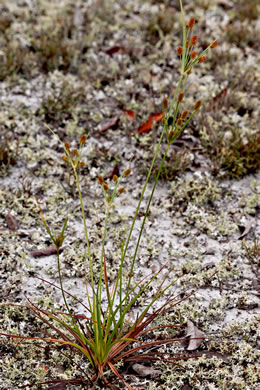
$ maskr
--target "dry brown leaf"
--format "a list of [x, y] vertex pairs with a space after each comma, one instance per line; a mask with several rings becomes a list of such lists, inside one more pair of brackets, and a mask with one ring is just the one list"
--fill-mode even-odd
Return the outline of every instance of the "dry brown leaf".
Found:
[[5, 221], [9, 229], [9, 230], [14, 231], [16, 231], [18, 229], [18, 225], [17, 221], [15, 217], [11, 215], [10, 211], [8, 211], [8, 213], [5, 219]]
[[[48, 256], [52, 255], [57, 254], [57, 250], [56, 247], [52, 246], [50, 246], [50, 247], [37, 250], [30, 252], [31, 256], [36, 257], [41, 257]], [[64, 249], [65, 248], [60, 248], [59, 250], [60, 254]]]
[[113, 128], [118, 125], [119, 117], [120, 116], [114, 116], [114, 117], [110, 119], [112, 120], [106, 121], [105, 122], [101, 124], [101, 126], [99, 130], [101, 131], [99, 132], [104, 132], [112, 128]]
[[186, 336], [191, 338], [190, 339], [189, 344], [187, 348], [188, 351], [192, 351], [197, 349], [201, 344], [206, 337], [205, 333], [200, 330], [194, 325], [192, 321], [188, 320], [187, 323], [187, 331]]
[[244, 230], [243, 233], [237, 238], [240, 239], [241, 239], [245, 237], [250, 231], [254, 224], [254, 220], [252, 219], [251, 218], [245, 227], [244, 226]]
[[153, 369], [152, 367], [148, 367], [141, 364], [135, 363], [132, 367], [135, 372], [142, 377], [146, 377], [148, 376], [155, 377], [161, 374], [162, 373], [158, 370]]

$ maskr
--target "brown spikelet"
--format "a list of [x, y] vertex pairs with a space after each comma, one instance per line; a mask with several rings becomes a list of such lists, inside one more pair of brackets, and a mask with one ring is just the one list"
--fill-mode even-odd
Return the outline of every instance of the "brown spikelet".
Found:
[[56, 240], [55, 243], [56, 247], [59, 248], [61, 247], [64, 240], [64, 238], [60, 235], [59, 235]]
[[203, 56], [199, 58], [198, 62], [201, 63], [206, 61], [206, 56]]
[[202, 104], [201, 100], [198, 100], [195, 104], [193, 108], [195, 109], [193, 110], [195, 110], [199, 109]]
[[169, 133], [169, 137], [170, 139], [173, 138], [173, 137], [175, 133], [174, 129], [173, 131], [172, 129]]
[[131, 173], [131, 169], [130, 168], [126, 169], [123, 173], [123, 176], [126, 177]]
[[183, 121], [182, 118], [179, 118], [176, 123], [178, 125], [176, 126], [181, 126]]
[[182, 102], [184, 97], [184, 93], [182, 92], [181, 92], [178, 97], [178, 102], [181, 103]]
[[197, 56], [197, 52], [195, 51], [193, 51], [190, 55], [191, 59], [194, 60]]
[[78, 165], [81, 167], [84, 167], [85, 165], [86, 164], [82, 161], [79, 161]]
[[118, 189], [118, 195], [123, 194], [121, 193], [125, 192], [125, 187], [122, 187]]
[[80, 145], [84, 145], [86, 141], [87, 137], [86, 135], [82, 135], [80, 139]]
[[192, 71], [190, 69], [187, 73], [188, 75], [192, 73]]
[[186, 49], [188, 49], [189, 45], [189, 40], [187, 40], [186, 43]]
[[65, 142], [64, 145], [65, 149], [68, 151], [70, 151], [70, 146], [69, 142]]
[[192, 36], [190, 44], [191, 46], [195, 46], [198, 40], [198, 36], [197, 35], [193, 35], [195, 36]]
[[109, 188], [108, 184], [104, 182], [103, 184], [103, 188], [106, 192]]
[[68, 160], [67, 156], [63, 155], [61, 158], [64, 162], [68, 162]]
[[113, 180], [116, 184], [118, 180], [118, 176], [117, 175], [113, 175]]
[[193, 29], [195, 22], [195, 18], [193, 17], [191, 17], [188, 23], [188, 27], [191, 31]]
[[218, 47], [218, 42], [216, 39], [210, 46], [212, 49], [216, 47], [217, 45]]
[[183, 50], [181, 46], [180, 46], [178, 47], [177, 48], [177, 55], [180, 56], [182, 55]]
[[187, 116], [188, 118], [189, 112], [188, 110], [184, 110], [181, 116], [181, 117], [182, 120], [186, 120]]
[[73, 149], [72, 154], [74, 157], [77, 156], [78, 156], [78, 150], [77, 149]]
[[98, 178], [99, 184], [103, 184], [104, 182], [104, 180], [102, 176], [98, 176]]
[[162, 109], [163, 111], [167, 111], [168, 107], [168, 101], [167, 97], [164, 97], [162, 101]]

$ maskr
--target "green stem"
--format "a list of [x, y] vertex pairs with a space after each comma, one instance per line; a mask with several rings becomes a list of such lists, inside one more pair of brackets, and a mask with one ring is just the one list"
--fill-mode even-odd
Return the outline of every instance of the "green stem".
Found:
[[[123, 290], [122, 281], [122, 273], [123, 265], [126, 254], [128, 247], [132, 234], [135, 224], [140, 207], [142, 201], [147, 187], [148, 182], [150, 178], [154, 164], [160, 149], [162, 141], [164, 135], [166, 130], [166, 126], [164, 126], [159, 142], [156, 148], [154, 156], [148, 173], [146, 179], [140, 198], [138, 203], [132, 223], [123, 252], [122, 254], [120, 268], [120, 277], [117, 281], [116, 284], [115, 288], [115, 292], [116, 294], [119, 279], [120, 279], [120, 318], [122, 314], [122, 305], [121, 307], [122, 299], [122, 288]], [[115, 295], [114, 293], [113, 301], [114, 301]]]
[[144, 227], [147, 217], [150, 207], [153, 197], [156, 186], [159, 179], [160, 175], [162, 169], [168, 152], [170, 145], [168, 142], [165, 152], [161, 161], [160, 165], [155, 182], [154, 183], [153, 187], [146, 209], [145, 216], [144, 216], [140, 232], [139, 233], [138, 239], [135, 250], [132, 262], [131, 267], [129, 278], [127, 286], [127, 290], [126, 294], [128, 294], [132, 277], [133, 275], [133, 269], [135, 264], [136, 258], [140, 243]]

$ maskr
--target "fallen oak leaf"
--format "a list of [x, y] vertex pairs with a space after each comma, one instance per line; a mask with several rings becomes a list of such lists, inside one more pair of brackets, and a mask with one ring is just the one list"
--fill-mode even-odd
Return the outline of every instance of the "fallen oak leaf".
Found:
[[112, 56], [116, 53], [120, 51], [122, 48], [122, 47], [118, 45], [114, 45], [116, 46], [113, 46], [105, 51], [105, 53], [111, 56]]
[[254, 220], [252, 219], [250, 219], [246, 226], [243, 227], [244, 229], [243, 233], [238, 237], [238, 240], [243, 238], [248, 235], [250, 231], [254, 224]]
[[120, 171], [119, 166], [117, 163], [112, 170], [108, 175], [106, 178], [103, 179], [107, 180], [109, 179], [112, 180], [113, 178], [115, 174], [118, 178], [120, 175]]
[[99, 132], [104, 132], [108, 130], [117, 126], [119, 121], [119, 116], [114, 116], [111, 120], [103, 122], [103, 124], [101, 124], [101, 126], [99, 130], [101, 131]]
[[[39, 257], [43, 257], [52, 255], [57, 254], [57, 250], [55, 246], [50, 246], [50, 247], [37, 250], [32, 251], [31, 250], [30, 255], [36, 258]], [[64, 249], [65, 248], [59, 248], [59, 253], [61, 253]]]
[[162, 119], [163, 115], [162, 113], [152, 113], [149, 117], [147, 121], [141, 125], [138, 129], [138, 134], [144, 133], [148, 133], [152, 128], [153, 126], [153, 122], [156, 121], [160, 121]]
[[133, 111], [131, 110], [124, 109], [124, 114], [128, 115], [128, 117], [132, 120], [134, 120], [135, 115]]
[[197, 328], [193, 323], [192, 321], [188, 320], [187, 323], [187, 330], [186, 337], [190, 337], [189, 343], [187, 349], [188, 351], [192, 351], [197, 349], [201, 344], [206, 337], [205, 333]]
[[141, 364], [136, 363], [134, 364], [133, 364], [132, 368], [136, 373], [142, 377], [144, 377], [151, 376], [152, 378], [160, 375], [161, 373], [161, 371], [160, 370], [156, 370], [151, 367], [148, 367]]
[[10, 211], [8, 211], [8, 213], [5, 219], [5, 221], [9, 229], [9, 230], [14, 231], [16, 231], [18, 228], [18, 223], [15, 217], [11, 215]]

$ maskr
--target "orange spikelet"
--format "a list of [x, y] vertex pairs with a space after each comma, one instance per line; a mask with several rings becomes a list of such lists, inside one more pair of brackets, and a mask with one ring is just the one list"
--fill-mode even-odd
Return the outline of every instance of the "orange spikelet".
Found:
[[186, 43], [186, 49], [188, 49], [189, 45], [189, 40], [187, 40]]
[[104, 180], [102, 176], [98, 176], [98, 178], [99, 184], [103, 184], [104, 182]]
[[195, 22], [195, 18], [193, 17], [191, 17], [188, 23], [188, 27], [191, 31], [193, 29]]
[[177, 55], [180, 56], [182, 55], [183, 50], [181, 46], [180, 46], [178, 47], [177, 48]]
[[163, 111], [167, 111], [168, 107], [168, 101], [167, 97], [164, 97], [162, 101], [162, 107]]
[[178, 102], [181, 103], [182, 102], [184, 97], [184, 93], [182, 92], [181, 92], [178, 97]]
[[79, 165], [80, 167], [84, 167], [85, 165], [86, 164], [82, 161], [79, 161]]
[[216, 39], [210, 46], [212, 49], [216, 47], [217, 45], [218, 47], [218, 42]]
[[183, 121], [181, 118], [179, 118], [176, 123], [178, 125], [176, 126], [181, 126]]
[[190, 55], [191, 59], [194, 60], [197, 56], [197, 52], [195, 51], [193, 51]]
[[82, 135], [80, 139], [80, 144], [83, 145], [85, 144], [87, 137], [86, 135]]
[[195, 36], [192, 36], [190, 45], [193, 46], [195, 46], [198, 40], [198, 36], [197, 35], [193, 35]]
[[203, 56], [199, 58], [198, 62], [201, 63], [206, 61], [207, 57], [205, 56]]
[[70, 146], [69, 142], [65, 142], [64, 145], [65, 149], [68, 151], [70, 151]]
[[187, 110], [183, 111], [183, 112], [181, 116], [181, 119], [183, 120], [187, 120], [186, 119], [188, 116], [189, 115], [189, 111]]
[[131, 173], [131, 169], [130, 168], [126, 169], [123, 173], [123, 176], [126, 177]]
[[193, 110], [195, 110], [199, 109], [202, 104], [201, 100], [198, 100], [195, 104], [193, 108], [195, 109]]

